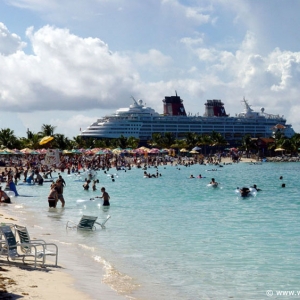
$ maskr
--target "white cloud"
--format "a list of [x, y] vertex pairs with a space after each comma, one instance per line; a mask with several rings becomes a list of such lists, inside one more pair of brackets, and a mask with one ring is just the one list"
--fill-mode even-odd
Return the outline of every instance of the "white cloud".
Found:
[[37, 11], [41, 11], [57, 9], [58, 7], [59, 2], [55, 0], [7, 0], [7, 2], [14, 6], [24, 9], [34, 10]]
[[187, 6], [180, 3], [179, 1], [175, 0], [162, 0], [161, 4], [168, 7], [168, 9], [172, 10], [173, 14], [180, 16], [184, 16], [185, 18], [190, 20], [194, 22], [199, 25], [207, 23], [211, 21], [210, 15], [202, 13], [204, 11], [212, 9], [210, 8], [200, 6], [196, 7]]
[[33, 28], [26, 30], [32, 45], [34, 55], [27, 55], [20, 51], [5, 57], [0, 57], [1, 65], [6, 67], [0, 70], [0, 99], [1, 107], [10, 110], [27, 111], [25, 110], [87, 109], [97, 106], [110, 107], [118, 102], [123, 93], [131, 90], [139, 79], [137, 72], [133, 68], [130, 59], [116, 52], [112, 53], [106, 44], [97, 38], [81, 38], [72, 34], [67, 29], [60, 29], [49, 26], [45, 26], [34, 33]]
[[203, 37], [194, 38], [188, 37], [184, 37], [186, 38], [181, 38], [180, 41], [182, 43], [189, 47], [193, 46], [202, 45], [204, 42]]
[[25, 47], [26, 47], [26, 43], [21, 41], [21, 38], [15, 34], [9, 32], [7, 28], [4, 24], [0, 22], [0, 55], [9, 55], [16, 52], [16, 51], [20, 50]]
[[163, 54], [159, 51], [155, 49], [151, 49], [146, 53], [136, 53], [134, 56], [135, 62], [140, 66], [148, 66], [157, 68], [158, 67], [164, 67], [170, 65], [172, 62], [172, 58]]

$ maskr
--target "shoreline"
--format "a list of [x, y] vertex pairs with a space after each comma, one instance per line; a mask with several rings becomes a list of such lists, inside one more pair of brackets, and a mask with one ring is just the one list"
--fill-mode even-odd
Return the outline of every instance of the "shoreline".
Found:
[[[23, 264], [22, 261], [10, 261], [9, 263], [3, 254], [0, 260], [1, 265], [0, 270], [0, 299], [12, 299], [12, 300], [21, 298], [28, 299], [38, 298], [37, 299], [51, 300], [57, 298], [78, 300], [85, 299], [93, 299], [88, 295], [76, 288], [76, 279], [67, 273], [65, 268], [60, 264], [56, 267], [48, 266], [44, 268], [38, 265], [36, 269], [33, 268], [31, 264]], [[0, 223], [17, 223], [18, 221], [16, 217], [6, 214], [1, 208], [0, 219]]]

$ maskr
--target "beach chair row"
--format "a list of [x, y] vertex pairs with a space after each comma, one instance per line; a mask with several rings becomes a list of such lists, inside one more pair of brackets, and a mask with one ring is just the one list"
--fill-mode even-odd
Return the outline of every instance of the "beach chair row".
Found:
[[47, 243], [43, 240], [31, 239], [26, 227], [13, 224], [0, 224], [0, 256], [6, 256], [8, 261], [21, 259], [25, 265], [25, 259], [31, 259], [34, 263], [34, 268], [37, 268], [37, 263], [41, 263], [41, 266], [44, 267], [46, 263], [47, 256], [52, 256], [56, 259], [53, 264], [56, 268], [58, 260], [58, 248], [56, 244], [52, 243]]
[[[37, 267], [37, 263], [41, 263], [42, 267], [45, 266], [47, 256], [53, 256], [55, 259], [54, 266], [57, 267], [58, 257], [58, 248], [56, 244], [52, 243], [46, 243], [46, 241], [40, 239], [36, 239], [32, 240], [30, 236], [26, 227], [10, 223], [8, 224], [0, 224], [0, 256], [6, 256], [8, 261], [21, 259], [25, 264], [25, 260], [30, 258], [33, 259], [35, 269]], [[78, 224], [71, 221], [67, 221], [66, 227], [67, 229], [72, 228], [83, 230], [95, 230], [96, 228], [95, 224], [100, 225], [102, 229], [105, 229], [105, 224], [111, 217], [109, 214], [103, 223], [96, 222], [98, 217], [83, 215]]]

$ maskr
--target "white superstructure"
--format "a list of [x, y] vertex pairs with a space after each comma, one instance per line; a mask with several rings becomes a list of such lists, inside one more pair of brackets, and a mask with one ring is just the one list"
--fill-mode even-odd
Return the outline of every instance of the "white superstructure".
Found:
[[272, 136], [274, 127], [280, 123], [284, 128], [284, 132], [287, 137], [291, 137], [294, 133], [292, 126], [286, 124], [286, 120], [283, 116], [267, 114], [262, 107], [260, 112], [254, 112], [249, 105], [247, 100], [243, 99], [244, 111], [232, 117], [226, 114], [224, 104], [219, 100], [207, 100], [204, 116], [187, 116], [184, 108], [182, 99], [177, 95], [164, 98], [164, 114], [161, 115], [151, 108], [144, 105], [142, 100], [136, 101], [132, 96], [133, 104], [126, 108], [119, 108], [116, 113], [99, 119], [81, 133], [82, 137], [101, 138], [118, 138], [122, 135], [125, 137], [134, 137], [146, 142], [151, 139], [153, 133], [159, 133], [163, 134], [168, 132], [173, 133], [175, 138], [184, 138], [187, 132], [194, 132], [198, 134], [209, 134], [213, 131], [221, 133], [228, 141], [238, 139], [249, 133], [253, 137], [268, 137]]

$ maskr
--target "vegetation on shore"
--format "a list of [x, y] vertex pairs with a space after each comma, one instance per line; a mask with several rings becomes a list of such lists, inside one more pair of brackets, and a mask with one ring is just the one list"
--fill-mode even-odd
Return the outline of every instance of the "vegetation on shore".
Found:
[[[26, 133], [27, 137], [16, 137], [14, 131], [8, 128], [0, 129], [0, 148], [19, 149], [27, 148], [34, 149], [39, 149], [45, 146], [38, 144], [44, 136], [52, 136], [55, 138], [51, 143], [51, 148], [56, 148], [69, 150], [79, 148], [114, 148], [119, 147], [123, 149], [128, 148], [137, 148], [140, 142], [139, 139], [132, 137], [127, 138], [122, 135], [116, 139], [104, 139], [84, 138], [77, 136], [70, 139], [64, 135], [55, 132], [56, 127], [48, 124], [43, 124], [40, 132], [34, 133], [28, 129]], [[164, 148], [185, 148], [190, 149], [196, 146], [203, 148], [205, 152], [209, 149], [222, 150], [230, 145], [220, 133], [213, 131], [209, 134], [198, 134], [191, 132], [187, 132], [185, 136], [181, 139], [175, 139], [173, 133], [164, 133], [166, 134], [157, 133], [153, 134], [152, 139], [147, 142], [149, 147]], [[267, 151], [272, 152], [276, 149], [283, 149], [290, 154], [297, 153], [300, 148], [300, 134], [296, 133], [292, 138], [286, 138], [282, 132], [278, 132], [271, 139], [267, 146]], [[259, 152], [262, 146], [257, 143], [257, 139], [253, 138], [248, 134], [239, 140], [236, 140], [234, 146], [247, 152]]]

